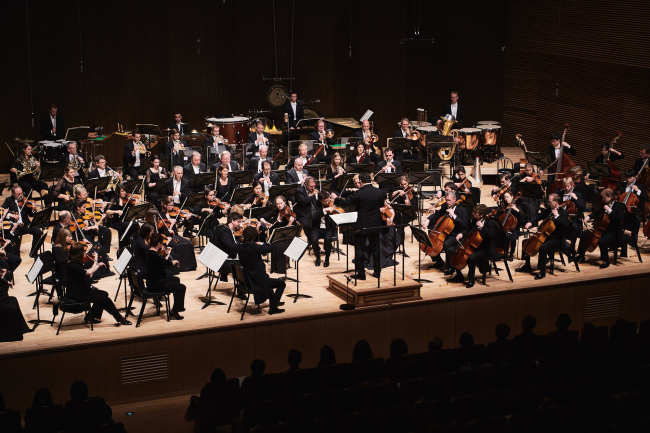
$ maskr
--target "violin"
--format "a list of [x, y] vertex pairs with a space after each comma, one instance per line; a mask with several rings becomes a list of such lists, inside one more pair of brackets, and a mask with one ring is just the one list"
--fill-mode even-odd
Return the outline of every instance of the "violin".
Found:
[[241, 237], [243, 236], [243, 232], [246, 228], [250, 227], [254, 227], [258, 232], [261, 226], [261, 224], [259, 220], [255, 218], [243, 218], [241, 223], [239, 229], [234, 232], [235, 237]]
[[221, 209], [225, 209], [226, 205], [226, 203], [222, 202], [220, 199], [216, 198], [212, 200], [209, 200], [208, 202], [208, 206], [210, 206], [212, 208], [218, 207]]
[[268, 197], [263, 193], [261, 193], [255, 197], [253, 201], [253, 205], [258, 206], [264, 207], [266, 206], [268, 202]]
[[[380, 208], [380, 212], [382, 220], [388, 225], [394, 225], [393, 221], [395, 216], [395, 212], [389, 202], [388, 204], [387, 204]], [[388, 193], [387, 195], [387, 201], [388, 199]]]
[[556, 228], [555, 224], [552, 218], [553, 217], [549, 217], [543, 221], [539, 228], [537, 232], [527, 239], [523, 240], [522, 246], [526, 254], [531, 257], [537, 254], [542, 245], [555, 230]]
[[178, 218], [179, 217], [188, 219], [195, 215], [188, 211], [184, 209], [180, 209], [179, 207], [175, 206], [171, 209], [173, 210], [168, 211], [168, 215], [174, 218]]
[[322, 198], [321, 203], [325, 209], [330, 207], [333, 208], [333, 212], [337, 214], [345, 212], [343, 208], [335, 206], [334, 201], [332, 198]]

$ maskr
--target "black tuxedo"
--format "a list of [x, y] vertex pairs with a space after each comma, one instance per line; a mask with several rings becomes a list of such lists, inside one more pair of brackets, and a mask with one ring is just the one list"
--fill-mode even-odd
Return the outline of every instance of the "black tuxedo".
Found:
[[40, 125], [40, 135], [42, 140], [56, 140], [63, 139], [66, 134], [66, 130], [64, 120], [61, 114], [57, 113], [56, 118], [56, 132], [53, 136], [52, 132], [53, 126], [50, 116], [48, 111], [41, 120]]
[[[271, 182], [271, 186], [275, 185], [279, 185], [280, 183], [278, 174], [271, 172], [269, 175], [269, 179]], [[258, 183], [262, 184], [262, 188], [264, 188], [264, 184], [260, 180], [264, 177], [263, 173], [256, 173], [253, 179], [253, 186]]]
[[[462, 105], [459, 101], [457, 104], [457, 111], [455, 119], [458, 123], [455, 124], [455, 128], [460, 128], [462, 124], [464, 117], [465, 112]], [[445, 116], [448, 114], [452, 115], [451, 103], [446, 103], [443, 107], [441, 116]], [[434, 125], [438, 119], [434, 119]]]
[[[214, 148], [215, 144], [217, 137], [210, 135], [205, 138], [204, 145], [205, 149]], [[224, 151], [228, 150], [227, 144], [223, 143], [217, 143], [217, 154], [219, 155]]]
[[[398, 160], [394, 159], [393, 158], [392, 162], [395, 168], [393, 171], [391, 168], [391, 173], [401, 174], [401, 164]], [[377, 172], [379, 171], [387, 165], [387, 161], [385, 160], [381, 160], [376, 164], [375, 171]]]
[[[170, 168], [176, 165], [184, 165], [185, 160], [184, 159], [184, 152], [179, 152], [178, 154], [174, 154], [174, 143], [172, 138], [170, 137], [167, 142], [165, 148], [167, 153], [170, 157]], [[187, 142], [181, 139], [180, 141], [186, 149], [187, 147]]]
[[316, 215], [315, 215], [317, 203], [317, 198], [314, 196], [309, 196], [305, 187], [301, 186], [297, 188], [295, 196], [296, 203], [293, 209], [296, 214], [296, 218], [303, 226], [307, 230], [311, 228]]
[[[240, 171], [240, 168], [237, 161], [231, 159], [229, 165], [230, 163], [230, 172], [235, 171]], [[213, 167], [214, 170], [217, 171], [218, 167], [221, 166], [221, 162], [219, 161], [217, 161], [217, 162]]]
[[[36, 245], [42, 234], [42, 230], [37, 227], [30, 227], [31, 218], [34, 213], [32, 209], [24, 205], [20, 214], [24, 226], [17, 228], [15, 233], [17, 237], [18, 250], [18, 254], [23, 235], [28, 233], [32, 235], [32, 248]], [[18, 214], [19, 208], [14, 198], [10, 195], [5, 200], [2, 207], [15, 214]]]
[[[194, 186], [193, 181], [195, 175], [193, 167], [191, 163], [184, 166], [183, 170], [184, 174], [183, 179], [187, 179], [188, 185], [192, 191], [197, 192], [201, 192], [203, 188], [202, 186]], [[204, 173], [207, 172], [206, 163], [201, 162], [199, 166], [200, 173]]]
[[[286, 176], [285, 174], [286, 180], [285, 184], [295, 184], [300, 183], [298, 176], [298, 174], [295, 168], [291, 168], [290, 170], [286, 171]], [[308, 176], [308, 174], [304, 169], [303, 172], [303, 179]]]
[[296, 112], [294, 117], [293, 109], [291, 105], [291, 100], [287, 99], [283, 107], [283, 113], [288, 113], [289, 127], [295, 127], [298, 121], [304, 118], [304, 105], [302, 101], [298, 100], [296, 102]]
[[478, 266], [481, 273], [486, 274], [490, 269], [489, 259], [497, 256], [496, 248], [504, 248], [505, 242], [505, 236], [499, 222], [495, 219], [491, 218], [484, 219], [484, 226], [479, 230], [482, 240], [480, 245], [470, 256], [468, 260], [468, 282], [474, 283], [475, 269]]
[[[253, 154], [259, 151], [259, 145], [254, 142], [257, 140], [257, 132], [251, 132], [250, 134], [249, 132], [248, 140], [249, 146], [247, 149], [247, 153], [253, 153]], [[270, 144], [270, 135], [265, 132], [263, 132], [263, 136], [267, 139], [267, 146], [271, 145]]]
[[190, 134], [192, 129], [191, 128], [190, 124], [186, 122], [181, 122], [180, 126], [173, 122], [169, 124], [169, 129], [173, 129], [179, 131], [181, 135], [188, 135]]
[[[259, 245], [255, 243], [243, 243], [238, 245], [237, 249], [240, 257], [240, 262], [245, 272], [250, 278], [254, 292], [254, 299], [256, 304], [261, 304], [268, 298], [271, 308], [276, 308], [280, 300], [286, 284], [283, 280], [272, 278], [266, 273], [266, 267], [262, 259], [262, 255], [270, 253], [272, 249], [271, 245], [267, 244]], [[275, 287], [276, 291], [272, 291]]]
[[[181, 191], [180, 200], [181, 205], [185, 199], [191, 192], [188, 180], [184, 176], [181, 180], [181, 186], [180, 193]], [[164, 188], [164, 192], [166, 196], [173, 196], [173, 177], [169, 178], [165, 181]]]
[[[261, 172], [261, 166], [259, 166], [260, 157], [259, 156], [255, 156], [250, 159], [250, 160], [248, 164], [247, 170], [256, 173], [258, 173], [258, 166], [259, 168], [259, 172]], [[276, 171], [278, 164], [269, 157], [267, 156], [265, 160], [269, 162], [271, 165], [271, 169]]]
[[404, 137], [404, 136], [402, 132], [401, 128], [397, 128], [390, 137], [407, 138], [408, 138], [409, 134], [407, 131], [406, 137]]

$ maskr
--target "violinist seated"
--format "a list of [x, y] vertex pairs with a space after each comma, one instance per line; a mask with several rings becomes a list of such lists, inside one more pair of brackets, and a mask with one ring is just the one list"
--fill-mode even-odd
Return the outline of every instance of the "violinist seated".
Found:
[[179, 313], [185, 311], [184, 305], [184, 301], [186, 290], [186, 286], [181, 283], [179, 278], [174, 275], [174, 267], [179, 267], [179, 260], [175, 259], [172, 253], [172, 248], [165, 246], [161, 235], [157, 233], [151, 233], [148, 243], [149, 247], [145, 255], [144, 273], [147, 290], [151, 292], [170, 293], [174, 294], [174, 303], [169, 317], [174, 320], [182, 320], [183, 318]]
[[72, 223], [70, 211], [61, 211], [58, 215], [58, 221], [54, 224], [53, 229], [51, 236], [51, 241], [53, 245], [59, 232], [64, 229], [68, 229]]
[[[466, 287], [469, 288], [475, 284], [475, 270], [477, 266], [481, 274], [485, 275], [490, 269], [490, 264], [489, 260], [497, 256], [497, 248], [503, 248], [504, 235], [503, 231], [498, 221], [489, 217], [490, 209], [486, 206], [482, 204], [477, 204], [472, 211], [472, 225], [482, 238], [482, 242], [473, 252], [469, 257], [467, 262], [468, 268]], [[461, 242], [465, 241], [463, 233], [459, 233], [460, 239], [457, 239]], [[473, 232], [471, 230], [467, 236], [471, 236]]]
[[261, 184], [265, 195], [269, 195], [269, 191], [271, 186], [280, 184], [279, 176], [272, 171], [272, 165], [267, 161], [262, 162], [262, 172], [256, 174], [253, 179], [253, 184]]
[[248, 163], [247, 170], [256, 174], [263, 173], [263, 163], [268, 162], [271, 166], [272, 170], [277, 169], [278, 165], [272, 158], [268, 156], [268, 146], [262, 144], [259, 148], [259, 155], [252, 157]]
[[[473, 188], [471, 180], [467, 177], [465, 169], [463, 166], [459, 166], [455, 171], [451, 181], [453, 182], [456, 188], [457, 193], [465, 197], [464, 204], [470, 208], [473, 208], [474, 204], [480, 200], [480, 190], [477, 188]], [[474, 191], [478, 190], [477, 193]]]
[[[230, 212], [228, 215], [226, 224], [223, 224], [216, 227], [210, 240], [210, 242], [219, 248], [227, 254], [229, 259], [234, 260], [238, 260], [238, 243], [235, 233], [239, 232], [242, 228], [243, 216], [235, 212]], [[232, 272], [229, 262], [225, 262], [220, 271], [220, 281], [227, 281], [227, 274]], [[238, 293], [237, 296], [245, 300], [245, 295], [242, 293]]]
[[[275, 199], [274, 205], [275, 209], [268, 219], [261, 218], [261, 229], [271, 235], [274, 229], [294, 225], [296, 221], [296, 216], [287, 204], [286, 198], [282, 195], [278, 195]], [[287, 268], [287, 259], [283, 254], [290, 242], [277, 242], [272, 244], [271, 259], [271, 273], [285, 273]]]
[[[627, 257], [627, 243], [636, 248], [637, 244], [639, 231], [643, 218], [643, 213], [648, 197], [647, 191], [644, 185], [637, 183], [636, 174], [633, 170], [627, 170], [625, 174], [626, 181], [621, 183], [619, 187], [620, 191], [618, 195], [619, 201], [624, 202], [626, 208], [624, 226], [625, 230], [630, 231], [630, 236], [625, 241], [622, 246], [622, 250], [621, 257]], [[628, 194], [634, 194], [638, 198], [634, 199], [627, 198], [627, 202], [625, 203]], [[636, 205], [632, 204], [638, 201]]]
[[74, 205], [74, 211], [72, 215], [73, 223], [69, 226], [69, 230], [76, 236], [76, 242], [86, 241], [95, 247], [99, 254], [100, 260], [106, 264], [106, 269], [102, 270], [102, 277], [104, 271], [109, 272], [110, 276], [114, 274], [108, 269], [108, 254], [110, 249], [112, 234], [110, 230], [106, 226], [102, 225], [104, 215], [98, 220], [94, 214], [86, 208], [86, 202], [81, 200], [75, 200]]
[[575, 242], [577, 238], [582, 230], [582, 222], [584, 218], [584, 212], [586, 208], [586, 202], [582, 196], [578, 192], [575, 188], [574, 180], [570, 177], [566, 177], [562, 179], [564, 188], [558, 192], [558, 194], [562, 200], [561, 205], [567, 212], [571, 228], [568, 239], [571, 243], [573, 249], [575, 249]]
[[498, 177], [498, 185], [492, 188], [491, 193], [492, 198], [497, 204], [499, 206], [505, 192], [508, 191], [515, 195], [516, 195], [516, 191], [512, 190], [514, 186], [510, 174], [506, 173], [501, 173]]
[[144, 144], [141, 140], [141, 136], [140, 132], [133, 132], [133, 139], [126, 142], [124, 146], [123, 167], [123, 171], [125, 175], [132, 179], [137, 179], [143, 170], [144, 166], [145, 153], [147, 152], [146, 146]]
[[146, 188], [146, 195], [152, 203], [159, 202], [162, 197], [161, 190], [169, 176], [167, 170], [160, 165], [160, 158], [157, 156], [153, 156], [151, 160], [151, 166], [147, 169], [145, 182]]
[[[307, 144], [301, 143], [298, 147], [298, 155], [297, 155], [289, 160], [285, 168], [288, 174], [290, 170], [296, 168], [295, 162], [298, 160], [302, 162], [302, 167], [304, 167], [311, 158], [311, 156], [308, 152]], [[288, 180], [287, 183], [291, 183]]]
[[[566, 240], [570, 235], [571, 228], [566, 210], [561, 207], [561, 197], [557, 194], [553, 193], [549, 195], [548, 202], [549, 207], [544, 209], [541, 213], [542, 221], [541, 228], [548, 219], [552, 220], [555, 225], [555, 229], [546, 239], [539, 249], [538, 254], [538, 272], [535, 276], [535, 279], [540, 279], [545, 277], [547, 261], [553, 257], [554, 252], [563, 250], [568, 248]], [[516, 269], [516, 272], [525, 272], [532, 273], [530, 261], [530, 257], [524, 252], [521, 257], [526, 261], [524, 265]], [[524, 228], [529, 229], [534, 225], [531, 221], [524, 222]]]
[[145, 270], [146, 254], [149, 248], [149, 240], [151, 235], [156, 232], [156, 228], [151, 224], [145, 221], [139, 228], [136, 234], [131, 241], [131, 250], [133, 254], [133, 260], [132, 264], [136, 271], [141, 275], [145, 275]]
[[[0, 269], [5, 269], [12, 273], [15, 271], [22, 261], [20, 254], [19, 248], [16, 247], [16, 236], [12, 233], [12, 229], [4, 230], [4, 237], [0, 237]], [[10, 222], [11, 227], [17, 228], [17, 224], [11, 224]], [[15, 229], [13, 229], [14, 233]]]
[[227, 165], [222, 165], [217, 168], [217, 176], [215, 188], [215, 197], [219, 200], [224, 203], [228, 203], [232, 197], [235, 186], [229, 174], [230, 171]]
[[36, 210], [37, 205], [34, 202], [26, 200], [21, 185], [15, 184], [11, 188], [11, 195], [6, 198], [2, 205], [6, 213], [3, 221], [7, 221], [18, 225], [14, 230], [16, 246], [19, 252], [23, 234], [32, 234], [32, 241], [31, 248], [33, 249], [38, 242], [42, 234], [42, 230], [37, 227], [30, 226], [31, 220]]
[[284, 304], [280, 301], [286, 285], [284, 279], [274, 278], [270, 278], [266, 272], [266, 268], [261, 256], [272, 251], [272, 246], [267, 243], [257, 242], [258, 231], [253, 227], [246, 227], [243, 231], [243, 240], [237, 247], [241, 265], [251, 281], [255, 304], [259, 305], [268, 299], [270, 305], [269, 314], [277, 314], [285, 311], [278, 307]]
[[[602, 269], [607, 268], [610, 264], [608, 251], [623, 245], [624, 241], [624, 235], [625, 205], [615, 200], [615, 195], [613, 191], [607, 188], [601, 191], [601, 196], [602, 208], [589, 216], [585, 216], [585, 222], [592, 222], [594, 231], [598, 231], [602, 218], [606, 217], [610, 220], [597, 243], [600, 250], [600, 258], [602, 262], [599, 267]], [[588, 244], [594, 232], [585, 230], [582, 234], [576, 258], [581, 263], [585, 263], [585, 254], [589, 246]]]
[[129, 321], [120, 314], [113, 302], [109, 297], [107, 292], [98, 289], [92, 286], [92, 280], [98, 277], [96, 273], [101, 269], [105, 268], [106, 264], [98, 260], [96, 252], [90, 258], [91, 265], [87, 269], [84, 265], [84, 257], [88, 258], [90, 254], [85, 251], [85, 245], [78, 243], [74, 243], [69, 250], [69, 261], [65, 267], [66, 297], [79, 302], [84, 302], [88, 301], [92, 304], [90, 312], [84, 321], [88, 322], [99, 323], [104, 310], [108, 311], [114, 318], [117, 325], [132, 325]]
[[[569, 155], [575, 155], [575, 149], [571, 145], [566, 142], [561, 142], [562, 135], [554, 132], [551, 136], [550, 145], [546, 150], [546, 154], [548, 158], [548, 161], [553, 162], [557, 160], [563, 147], [563, 153]], [[557, 172], [557, 162], [549, 167], [549, 172]], [[555, 179], [554, 175], [549, 174], [548, 179], [548, 183], [549, 185], [553, 183]], [[567, 171], [570, 167], [566, 167]], [[565, 169], [563, 166], [563, 170]]]
[[[399, 188], [392, 192], [390, 196], [393, 203], [396, 204], [404, 205], [413, 207], [414, 209], [418, 209], [418, 197], [414, 190], [414, 188], [409, 185], [408, 177], [404, 175], [399, 178]], [[397, 231], [399, 236], [396, 243], [401, 244], [404, 237], [404, 227], [401, 226], [410, 222], [410, 221], [403, 217], [403, 213], [396, 211], [394, 220], [395, 224], [399, 226]]]
[[270, 139], [268, 134], [264, 131], [265, 127], [263, 121], [257, 121], [255, 124], [255, 130], [249, 134], [248, 139], [249, 146], [247, 149], [247, 155], [258, 155], [260, 146], [264, 145], [268, 146], [270, 143]]
[[179, 166], [175, 166], [173, 169], [173, 176], [165, 182], [164, 197], [171, 196], [175, 205], [180, 205], [184, 202], [186, 198], [191, 192], [188, 181], [184, 177], [183, 167]]
[[329, 146], [334, 143], [333, 133], [329, 134], [332, 137], [328, 137], [328, 133], [325, 128], [325, 123], [322, 119], [317, 122], [316, 130], [312, 132], [310, 139], [314, 141], [314, 154], [316, 150], [322, 147], [315, 159], [312, 163], [327, 163], [330, 161], [331, 153]]
[[270, 205], [268, 196], [264, 194], [262, 184], [256, 183], [253, 187], [253, 192], [245, 199], [243, 203], [244, 207], [249, 209], [254, 208], [262, 208]]
[[286, 184], [298, 184], [302, 185], [307, 177], [309, 176], [307, 172], [302, 168], [304, 167], [302, 158], [296, 158], [293, 162], [293, 168], [292, 168], [286, 172]]
[[72, 141], [67, 144], [66, 157], [66, 165], [72, 166], [76, 168], [75, 183], [84, 183], [86, 178], [84, 170], [85, 170], [86, 166], [85, 160], [82, 154], [78, 152], [77, 143]]
[[187, 181], [191, 190], [194, 192], [200, 192], [203, 190], [203, 186], [199, 185], [193, 185], [193, 180], [194, 176], [207, 171], [205, 163], [201, 162], [201, 154], [196, 151], [192, 153], [190, 162], [183, 167], [184, 177]]
[[[207, 224], [204, 230], [209, 230], [205, 233], [209, 238], [210, 236], [209, 232], [212, 228], [212, 225], [217, 224], [216, 219], [224, 215], [229, 208], [229, 204], [223, 203], [216, 199], [215, 191], [206, 186], [204, 189], [202, 199], [195, 202], [189, 210], [192, 215], [185, 222], [185, 226], [184, 237], [195, 237], [194, 228], [206, 224]], [[215, 217], [206, 222], [204, 221], [209, 217]]]
[[376, 154], [371, 146], [366, 147], [363, 142], [359, 142], [355, 148], [355, 152], [349, 154], [346, 163], [349, 164], [375, 164], [380, 158]]
[[157, 209], [149, 209], [145, 215], [145, 222], [153, 226], [156, 232], [161, 234], [165, 239], [166, 245], [172, 248], [172, 256], [179, 261], [179, 265], [174, 271], [181, 272], [192, 271], [196, 269], [196, 258], [194, 254], [194, 248], [191, 241], [177, 234], [178, 225], [182, 224], [183, 220], [175, 210], [175, 206], [171, 202], [169, 196], [161, 205], [163, 210], [159, 213]]
[[181, 139], [181, 135], [179, 131], [175, 130], [172, 134], [168, 140], [167, 145], [167, 154], [171, 156], [170, 162], [172, 166], [177, 165], [183, 166], [185, 159], [184, 154], [184, 150], [187, 146], [187, 143]]
[[434, 230], [436, 223], [443, 217], [447, 216], [453, 220], [454, 227], [450, 234], [445, 238], [443, 250], [446, 256], [444, 263], [439, 254], [433, 258], [434, 263], [434, 267], [444, 270], [445, 275], [457, 274], [448, 282], [464, 282], [465, 280], [460, 271], [453, 268], [450, 263], [450, 259], [456, 252], [458, 248], [458, 239], [462, 238], [462, 234], [466, 233], [470, 227], [470, 215], [467, 207], [461, 206], [458, 202], [456, 192], [449, 190], [445, 196], [445, 201], [439, 209], [422, 222], [423, 229]]
[[56, 232], [56, 237], [53, 236], [53, 242], [52, 253], [54, 261], [54, 271], [53, 271], [57, 284], [54, 285], [58, 297], [61, 298], [63, 294], [62, 291], [62, 286], [65, 282], [65, 277], [66, 265], [69, 259], [69, 251], [72, 244], [74, 243], [72, 235], [67, 228], [62, 228]]
[[[125, 221], [123, 217], [130, 207], [137, 204], [140, 199], [140, 195], [131, 194], [124, 189], [122, 185], [116, 185], [115, 194], [116, 192], [116, 198], [109, 203], [104, 212], [106, 214], [105, 225], [114, 229], [118, 232], [118, 238], [121, 239], [129, 224], [129, 221]], [[92, 209], [92, 204], [89, 208]]]
[[522, 207], [518, 206], [513, 195], [510, 191], [506, 191], [501, 195], [497, 212], [497, 219], [500, 223], [505, 233], [506, 241], [506, 248], [504, 248], [504, 253], [509, 261], [513, 260], [514, 252], [516, 248], [518, 238], [521, 234], [522, 222], [528, 221], [525, 211]]

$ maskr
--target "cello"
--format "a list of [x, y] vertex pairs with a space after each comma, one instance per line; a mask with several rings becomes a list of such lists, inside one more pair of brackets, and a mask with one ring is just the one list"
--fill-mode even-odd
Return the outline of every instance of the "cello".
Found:
[[563, 144], [565, 140], [569, 127], [569, 125], [565, 124], [560, 142], [560, 150], [558, 158], [550, 165], [556, 164], [556, 173], [554, 181], [549, 187], [549, 193], [555, 193], [563, 188], [563, 178], [571, 176], [570, 169], [576, 165], [574, 161], [565, 153]]
[[538, 230], [537, 233], [533, 234], [530, 238], [524, 240], [522, 244], [525, 253], [530, 257], [537, 255], [541, 247], [551, 234], [555, 231], [556, 227], [552, 217], [548, 217], [543, 221]]

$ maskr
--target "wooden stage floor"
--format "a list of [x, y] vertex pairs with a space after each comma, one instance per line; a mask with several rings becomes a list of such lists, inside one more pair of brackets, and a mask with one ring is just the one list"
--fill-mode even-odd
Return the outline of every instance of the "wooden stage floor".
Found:
[[[330, 268], [314, 267], [313, 257], [306, 254], [300, 263], [300, 293], [312, 296], [295, 301], [288, 297], [284, 297], [286, 312], [275, 316], [268, 315], [268, 304], [263, 305], [260, 313], [250, 303], [244, 321], [239, 321], [244, 302], [235, 297], [231, 313], [226, 312], [232, 290], [232, 279], [227, 283], [219, 282], [217, 289], [213, 290], [214, 298], [227, 305], [212, 305], [203, 310], [201, 298], [205, 295], [208, 279], [195, 280], [206, 270], [201, 264], [196, 271], [181, 274], [181, 280], [188, 287], [186, 297], [186, 310], [183, 321], [165, 321], [162, 316], [155, 316], [155, 309], [150, 303], [145, 310], [145, 317], [140, 327], [136, 328], [134, 316], [130, 319], [135, 325], [116, 327], [112, 317], [105, 313], [101, 323], [96, 325], [92, 333], [87, 325], [81, 324], [81, 315], [70, 315], [66, 317], [60, 335], [56, 336], [56, 326], [42, 324], [32, 333], [25, 334], [23, 342], [0, 343], [0, 357], [51, 350], [85, 346], [121, 340], [134, 340], [156, 336], [202, 331], [210, 329], [257, 325], [261, 322], [274, 322], [336, 314], [340, 314], [339, 305], [344, 301], [328, 290], [328, 275], [343, 274], [346, 270], [346, 257], [332, 254]], [[500, 275], [490, 274], [484, 286], [479, 282], [469, 290], [459, 283], [448, 283], [440, 271], [431, 268], [431, 258], [422, 255], [422, 277], [433, 282], [423, 284], [421, 290], [421, 300], [412, 302], [428, 302], [540, 288], [603, 279], [643, 274], [647, 272], [650, 255], [647, 251], [642, 252], [644, 262], [640, 264], [630, 248], [630, 257], [619, 260], [619, 264], [602, 271], [594, 264], [597, 257], [597, 251], [588, 256], [588, 263], [581, 265], [581, 272], [576, 272], [572, 264], [565, 266], [557, 263], [555, 275], [547, 274], [547, 278], [536, 281], [531, 275], [514, 273], [514, 269], [521, 265], [521, 261], [516, 259], [509, 263], [514, 279], [514, 284], [509, 281], [501, 263]], [[29, 320], [36, 318], [36, 310], [32, 309], [33, 297], [27, 296], [35, 289], [26, 281], [25, 274], [33, 262], [26, 257], [32, 236], [26, 235], [22, 241], [23, 262], [16, 272], [16, 286], [9, 292], [18, 299], [25, 318]], [[408, 256], [404, 262], [405, 275], [411, 278], [417, 278], [418, 248], [407, 228], [405, 245]], [[119, 278], [115, 275], [100, 280], [96, 286], [106, 291], [113, 297], [117, 289]], [[52, 319], [52, 305], [46, 303], [47, 298], [41, 295], [40, 306], [41, 319]], [[288, 281], [285, 295], [295, 293], [296, 283]], [[489, 186], [483, 188], [483, 202], [490, 204]], [[119, 308], [124, 305], [123, 290], [115, 303]], [[401, 278], [402, 264], [398, 256], [397, 279]], [[393, 267], [384, 269], [384, 279], [388, 273], [392, 281]], [[136, 299], [132, 313], [137, 314], [141, 304]], [[287, 276], [295, 278], [295, 268], [291, 268]], [[350, 247], [350, 270], [354, 250]], [[649, 242], [641, 235], [640, 245]], [[116, 233], [113, 232], [113, 243], [116, 248]], [[114, 248], [110, 256], [116, 256]]]

